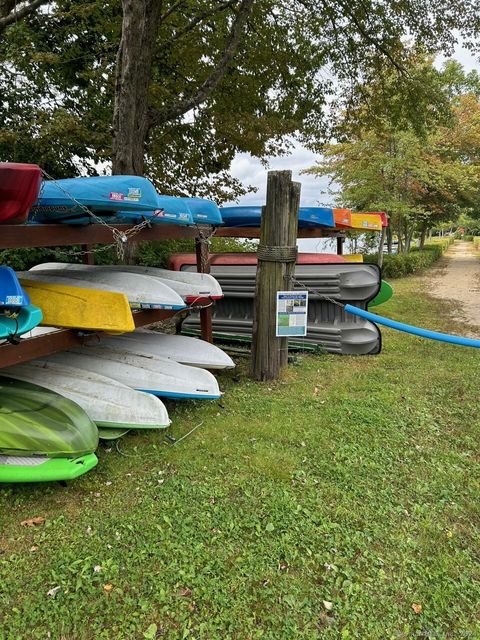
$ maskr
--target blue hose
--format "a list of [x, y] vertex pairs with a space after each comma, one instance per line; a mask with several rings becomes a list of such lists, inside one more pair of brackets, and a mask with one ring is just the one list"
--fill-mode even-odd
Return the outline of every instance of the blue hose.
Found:
[[463, 346], [468, 346], [476, 348], [480, 348], [480, 340], [468, 338], [436, 332], [416, 327], [395, 321], [369, 312], [358, 308], [347, 303], [344, 308], [346, 312], [366, 319], [379, 324], [401, 331], [426, 338]]

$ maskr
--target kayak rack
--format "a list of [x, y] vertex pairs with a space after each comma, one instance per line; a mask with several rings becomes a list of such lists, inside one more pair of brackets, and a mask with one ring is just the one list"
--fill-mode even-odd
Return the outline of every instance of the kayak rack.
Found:
[[[124, 224], [107, 226], [99, 224], [80, 226], [60, 224], [33, 224], [11, 225], [0, 225], [0, 249], [79, 246], [84, 253], [84, 261], [88, 264], [94, 264], [93, 245], [112, 243], [112, 227], [125, 234], [134, 226]], [[209, 225], [186, 226], [159, 224], [143, 228], [135, 234], [134, 241], [140, 242], [190, 238], [195, 241], [197, 260], [197, 272], [209, 273], [209, 244], [208, 240], [211, 236], [256, 239], [260, 238], [260, 228], [220, 227], [215, 228]], [[22, 339], [19, 344], [4, 344], [0, 346], [0, 368], [42, 357], [61, 351], [80, 346], [88, 342], [101, 340], [106, 334], [102, 332], [88, 332], [71, 329], [61, 329], [57, 331], [31, 338]], [[141, 327], [188, 313], [188, 307], [185, 311], [149, 310], [134, 312], [133, 316], [136, 327]], [[298, 230], [298, 238], [337, 238], [337, 253], [342, 255], [345, 232], [341, 229], [310, 228]], [[211, 308], [203, 308], [200, 312], [202, 339], [212, 342], [212, 319]]]

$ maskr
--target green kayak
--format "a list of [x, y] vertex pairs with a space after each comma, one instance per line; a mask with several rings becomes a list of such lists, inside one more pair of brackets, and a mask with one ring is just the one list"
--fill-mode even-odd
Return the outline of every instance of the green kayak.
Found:
[[0, 339], [8, 339], [9, 337], [22, 335], [39, 325], [43, 318], [41, 309], [35, 305], [29, 304], [15, 310], [4, 311], [0, 312]]
[[[58, 394], [33, 384], [8, 378], [3, 376], [0, 380], [0, 456], [9, 458], [9, 460], [0, 459], [0, 481], [9, 482], [36, 481], [40, 474], [40, 480], [66, 480], [86, 472], [96, 464], [96, 456], [92, 455], [98, 445], [98, 429], [80, 406]], [[64, 462], [53, 462], [62, 458]], [[40, 463], [38, 457], [44, 458]], [[49, 467], [50, 473], [46, 473]]]
[[381, 287], [379, 293], [368, 303], [368, 307], [377, 306], [386, 302], [392, 298], [393, 294], [393, 288], [389, 283], [382, 279], [381, 283]]

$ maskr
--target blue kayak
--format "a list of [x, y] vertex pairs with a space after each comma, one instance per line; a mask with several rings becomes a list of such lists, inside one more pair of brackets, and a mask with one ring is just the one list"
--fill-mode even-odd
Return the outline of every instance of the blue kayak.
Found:
[[153, 223], [165, 223], [183, 225], [190, 225], [194, 224], [194, 219], [190, 208], [185, 198], [182, 198], [157, 194], [157, 205], [154, 211], [144, 212], [134, 212], [122, 211], [117, 214], [117, 221], [128, 222], [135, 224], [144, 220], [148, 220]]
[[[221, 215], [224, 223], [227, 227], [260, 227], [261, 223], [261, 206], [231, 206], [220, 208]], [[298, 228], [314, 228], [320, 226], [334, 228], [335, 224], [333, 208], [311, 207], [299, 207]]]
[[220, 209], [215, 202], [206, 199], [198, 198], [182, 198], [180, 199], [189, 206], [193, 216], [194, 222], [198, 224], [208, 224], [217, 226], [223, 224], [223, 220]]
[[125, 176], [109, 176], [74, 178], [55, 181], [45, 181], [42, 185], [38, 200], [33, 206], [30, 213], [30, 219], [36, 222], [61, 222], [73, 224], [85, 224], [94, 221], [84, 207], [102, 218], [115, 216], [118, 211], [125, 211], [142, 212], [155, 211], [158, 207], [157, 199], [158, 195], [153, 184], [145, 178], [137, 176]]
[[4, 309], [0, 311], [0, 339], [6, 339], [22, 335], [32, 330], [42, 322], [43, 316], [41, 309], [31, 304], [15, 309]]
[[6, 309], [17, 309], [30, 304], [30, 300], [27, 294], [23, 289], [14, 270], [7, 266], [0, 266], [0, 310]]

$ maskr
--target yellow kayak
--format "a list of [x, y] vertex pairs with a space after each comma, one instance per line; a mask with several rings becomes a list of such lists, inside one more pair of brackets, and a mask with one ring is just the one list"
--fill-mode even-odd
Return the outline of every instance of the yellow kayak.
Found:
[[361, 229], [367, 231], [382, 231], [382, 219], [380, 215], [369, 213], [351, 213], [351, 224], [352, 228], [357, 229]]
[[135, 327], [129, 303], [126, 294], [55, 284], [44, 283], [40, 281], [25, 280], [20, 279], [22, 286], [29, 296], [33, 304], [41, 308], [43, 315], [42, 325], [69, 328], [103, 331], [111, 333], [121, 333], [134, 331]]
[[363, 255], [361, 254], [347, 254], [342, 256], [347, 262], [359, 263], [363, 263]]

